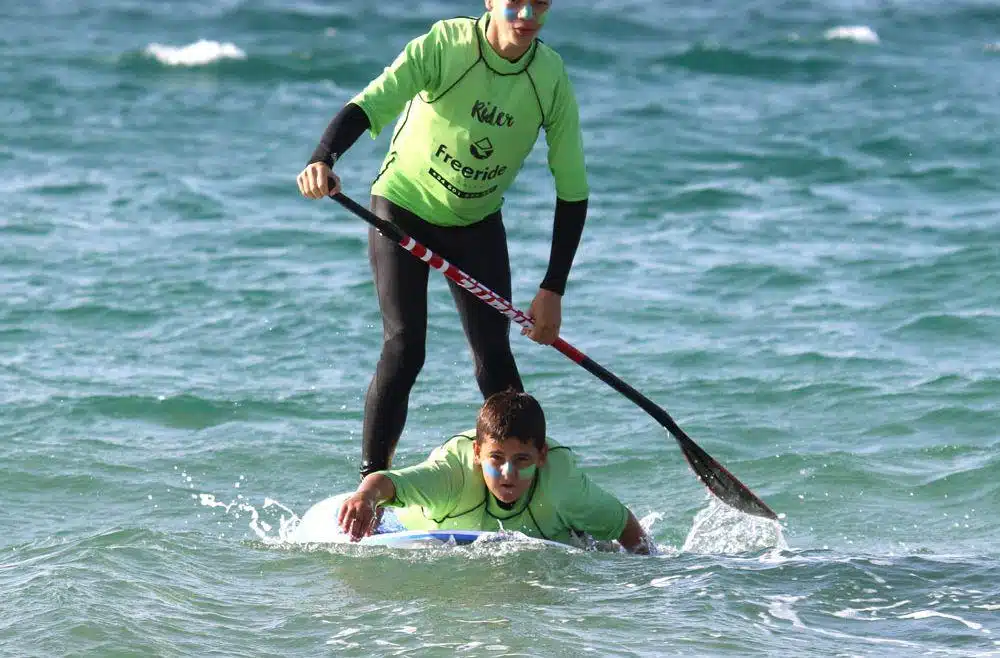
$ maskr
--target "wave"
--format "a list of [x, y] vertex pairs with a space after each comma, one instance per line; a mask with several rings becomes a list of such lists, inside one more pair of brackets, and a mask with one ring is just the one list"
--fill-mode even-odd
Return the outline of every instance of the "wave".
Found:
[[827, 80], [841, 69], [842, 63], [836, 59], [814, 55], [795, 57], [784, 55], [764, 55], [729, 47], [704, 44], [697, 44], [680, 53], [661, 59], [658, 63], [681, 67], [695, 72], [774, 80], [778, 81], [815, 83]]
[[692, 185], [676, 192], [669, 197], [670, 208], [673, 213], [693, 212], [711, 210], [720, 210], [732, 208], [740, 208], [760, 201], [759, 197], [736, 190], [713, 186]]
[[989, 339], [996, 335], [994, 325], [1000, 325], [997, 316], [988, 310], [983, 312], [939, 313], [924, 313], [912, 319], [897, 327], [893, 332], [898, 335], [908, 335], [915, 334], [923, 336], [937, 336], [950, 339], [965, 338], [982, 338]]
[[[1000, 278], [997, 274], [1000, 257], [1000, 250], [988, 244], [980, 244], [961, 247], [936, 257], [891, 264], [877, 264], [868, 275], [863, 276], [864, 280], [880, 284], [886, 284], [910, 293], [931, 293], [936, 296], [947, 287], [964, 293], [979, 291], [985, 293], [994, 289]], [[952, 225], [934, 232], [945, 235], [963, 230], [955, 221]], [[965, 228], [959, 239], [971, 241], [978, 238], [975, 232]], [[924, 322], [917, 324], [911, 323], [903, 329], [926, 329], [928, 323]], [[967, 311], [962, 313], [963, 319], [960, 323], [968, 322], [973, 315]], [[990, 296], [983, 295], [984, 304], [989, 304]], [[987, 235], [983, 235], [982, 240], [992, 239]], [[902, 226], [906, 230], [912, 230], [912, 226]]]
[[824, 39], [831, 41], [839, 40], [872, 45], [880, 43], [879, 35], [873, 30], [866, 26], [839, 26], [825, 31], [823, 35]]
[[[258, 53], [252, 50], [244, 50], [232, 43], [205, 41], [181, 46], [165, 46], [153, 43], [140, 51], [125, 52], [117, 58], [114, 64], [120, 72], [134, 75], [144, 88], [168, 72], [172, 76], [197, 76], [214, 80], [230, 80], [252, 84], [266, 83], [269, 89], [276, 81], [281, 84], [312, 83], [333, 84], [336, 89], [354, 90], [362, 87], [381, 71], [386, 62], [382, 59], [373, 59], [361, 53], [348, 54], [326, 48], [318, 50]], [[86, 62], [88, 68], [102, 68], [106, 64], [96, 61]]]
[[250, 419], [298, 418], [316, 420], [336, 418], [341, 416], [343, 412], [325, 410], [327, 405], [318, 402], [319, 396], [311, 393], [292, 396], [279, 401], [264, 399], [214, 399], [192, 394], [181, 393], [173, 395], [150, 396], [146, 395], [93, 395], [73, 399], [55, 398], [45, 405], [57, 405], [67, 417], [80, 419], [97, 417], [139, 421], [161, 426], [182, 429], [199, 430]]
[[713, 266], [704, 271], [699, 278], [699, 283], [709, 288], [720, 290], [727, 294], [740, 293], [765, 289], [775, 289], [780, 290], [797, 289], [818, 282], [813, 275], [773, 265], [741, 262]]
[[234, 44], [229, 42], [222, 43], [211, 40], [200, 39], [199, 41], [183, 46], [170, 46], [157, 43], [152, 43], [147, 46], [144, 52], [166, 66], [201, 66], [227, 59], [243, 60], [247, 58], [247, 53]]

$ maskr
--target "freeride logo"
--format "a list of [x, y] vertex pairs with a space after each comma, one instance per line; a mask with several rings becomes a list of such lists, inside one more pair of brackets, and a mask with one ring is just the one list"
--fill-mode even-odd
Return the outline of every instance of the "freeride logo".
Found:
[[[508, 169], [507, 165], [500, 164], [478, 168], [473, 167], [454, 157], [445, 144], [440, 144], [433, 156], [433, 160], [443, 165], [442, 170], [450, 169], [466, 181], [476, 181], [481, 183], [476, 187], [502, 176]], [[495, 184], [478, 190], [472, 191], [459, 187], [462, 181], [454, 178], [454, 175], [447, 176], [433, 166], [427, 170], [430, 176], [456, 197], [464, 199], [476, 199], [485, 197], [495, 192], [497, 188]]]
[[497, 106], [487, 102], [477, 100], [474, 104], [472, 108], [471, 116], [480, 122], [487, 125], [493, 125], [501, 127], [513, 127], [514, 123], [514, 117]]
[[491, 168], [487, 166], [481, 169], [477, 169], [467, 165], [454, 157], [448, 150], [446, 144], [439, 144], [434, 156], [435, 159], [446, 165], [466, 179], [476, 181], [487, 181], [492, 180], [498, 176], [502, 176], [507, 170], [506, 165], [496, 165]]

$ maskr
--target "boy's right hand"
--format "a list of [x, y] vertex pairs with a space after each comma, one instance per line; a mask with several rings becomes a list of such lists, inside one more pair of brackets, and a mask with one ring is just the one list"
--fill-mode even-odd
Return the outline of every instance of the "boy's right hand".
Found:
[[342, 531], [350, 536], [352, 541], [357, 541], [373, 532], [376, 519], [377, 506], [375, 492], [359, 492], [355, 493], [343, 501], [338, 514], [338, 523]]
[[340, 179], [325, 162], [316, 162], [307, 165], [297, 177], [298, 186], [303, 196], [312, 199], [318, 199], [341, 192]]

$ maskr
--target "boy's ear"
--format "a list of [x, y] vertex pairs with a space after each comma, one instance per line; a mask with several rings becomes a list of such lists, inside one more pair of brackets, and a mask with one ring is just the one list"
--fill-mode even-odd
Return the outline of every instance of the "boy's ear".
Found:
[[474, 465], [480, 465], [481, 463], [479, 454], [481, 445], [477, 438], [473, 444], [474, 450], [473, 457], [473, 461]]
[[548, 446], [546, 442], [542, 447], [539, 452], [539, 456], [538, 465], [541, 466], [545, 464], [547, 457], [548, 450]]

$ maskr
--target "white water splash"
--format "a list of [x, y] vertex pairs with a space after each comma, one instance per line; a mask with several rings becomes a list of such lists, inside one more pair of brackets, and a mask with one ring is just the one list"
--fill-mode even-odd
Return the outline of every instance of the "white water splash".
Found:
[[[348, 537], [337, 525], [337, 512], [341, 502], [348, 494], [328, 498], [311, 505], [300, 518], [293, 510], [274, 499], [265, 497], [263, 505], [258, 509], [241, 494], [228, 503], [217, 500], [215, 494], [201, 493], [191, 497], [198, 499], [202, 506], [220, 508], [227, 514], [239, 519], [242, 514], [249, 514], [248, 528], [264, 543], [273, 546], [338, 543], [348, 543]], [[385, 509], [378, 532], [395, 532], [405, 530], [392, 511]], [[267, 514], [278, 514], [277, 527], [261, 518]]]
[[223, 43], [215, 41], [202, 39], [194, 43], [179, 47], [153, 43], [146, 47], [145, 52], [161, 63], [170, 66], [200, 66], [216, 62], [225, 59], [233, 59], [242, 60], [247, 58], [246, 53], [234, 44], [229, 42]]
[[784, 550], [788, 548], [778, 522], [742, 513], [720, 502], [714, 498], [710, 498], [708, 507], [700, 511], [696, 516], [682, 548], [682, 552], [732, 555], [768, 549]]
[[805, 599], [805, 596], [794, 596], [781, 595], [766, 597], [771, 601], [768, 605], [768, 612], [772, 617], [790, 622], [795, 628], [806, 628], [794, 609], [794, 604], [798, 601]]
[[891, 610], [912, 603], [908, 598], [894, 603], [881, 606], [877, 605], [858, 608], [847, 608], [834, 612], [832, 616], [848, 619], [859, 619], [869, 621], [874, 621], [887, 619], [887, 616], [879, 616], [878, 612]]
[[824, 32], [824, 38], [828, 40], [842, 40], [871, 45], [878, 44], [880, 41], [878, 34], [873, 30], [866, 26], [839, 26], [828, 30]]
[[989, 633], [989, 630], [984, 630], [983, 625], [976, 622], [966, 620], [959, 616], [951, 614], [930, 610], [923, 610], [901, 615], [897, 618], [902, 619], [925, 619], [935, 617], [947, 619], [959, 622], [971, 629], [976, 630], [982, 630], [986, 633]]
[[218, 501], [213, 494], [202, 493], [197, 496], [202, 506], [222, 508], [227, 514], [232, 513], [239, 517], [239, 513], [246, 513], [250, 515], [248, 526], [260, 540], [268, 544], [276, 545], [287, 543], [299, 521], [299, 517], [289, 508], [270, 498], [265, 498], [261, 510], [267, 510], [272, 508], [286, 512], [291, 516], [279, 515], [277, 534], [273, 535], [269, 534], [274, 528], [271, 524], [261, 519], [260, 512], [240, 495], [236, 500], [226, 503]]
[[[240, 493], [228, 503], [219, 501], [212, 493], [191, 494], [202, 506], [218, 508], [238, 519], [245, 513], [250, 516], [247, 526], [261, 542], [273, 546], [291, 546], [312, 544], [347, 543], [347, 537], [335, 522], [341, 500], [348, 494], [327, 498], [313, 505], [300, 517], [290, 508], [271, 498], [266, 498], [259, 509]], [[741, 513], [710, 497], [708, 507], [697, 514], [683, 546], [682, 552], [710, 554], [739, 554], [768, 549], [784, 550], [788, 548], [778, 523]], [[541, 543], [515, 532], [503, 532], [492, 540], [477, 541], [492, 552], [502, 544], [504, 549], [518, 550]], [[584, 551], [619, 552], [624, 550], [614, 541], [597, 541], [587, 536], [571, 546]], [[379, 528], [379, 532], [393, 532], [406, 530], [390, 509], [386, 509]], [[662, 513], [652, 512], [640, 519], [641, 528], [652, 538], [654, 524], [664, 518]], [[678, 555], [678, 551], [674, 546], [655, 544], [650, 547], [650, 556]], [[262, 518], [269, 514], [279, 516], [270, 522]]]

